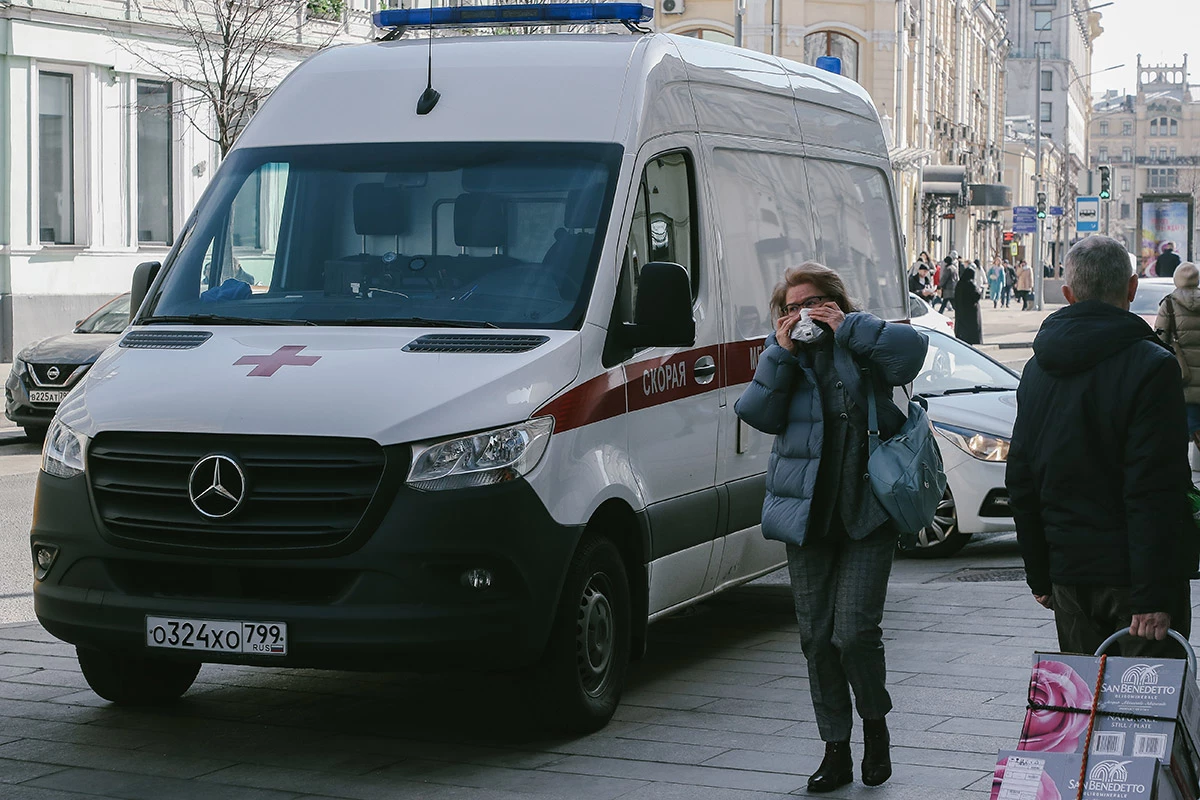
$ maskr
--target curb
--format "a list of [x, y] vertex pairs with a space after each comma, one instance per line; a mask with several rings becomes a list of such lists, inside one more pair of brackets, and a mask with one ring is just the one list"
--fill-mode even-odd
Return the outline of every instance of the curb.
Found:
[[1028, 342], [1013, 342], [987, 343], [974, 346], [978, 349], [983, 350], [995, 349], [999, 350], [1012, 349], [1031, 349], [1033, 346], [1033, 341]]

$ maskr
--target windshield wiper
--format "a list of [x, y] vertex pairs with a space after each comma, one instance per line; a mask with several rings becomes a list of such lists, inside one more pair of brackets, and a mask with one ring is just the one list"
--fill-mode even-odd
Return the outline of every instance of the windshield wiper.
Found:
[[208, 313], [199, 314], [164, 316], [151, 316], [138, 321], [142, 324], [173, 323], [220, 325], [273, 325], [277, 326], [316, 325], [312, 320], [254, 318], [220, 315]]
[[1015, 391], [1015, 387], [1011, 388], [994, 386], [977, 385], [972, 387], [954, 388], [945, 390], [940, 394], [943, 396], [958, 394], [969, 394], [991, 392], [1002, 392]]
[[432, 319], [417, 317], [380, 317], [378, 318], [350, 318], [340, 322], [332, 321], [327, 324], [342, 324], [350, 326], [382, 326], [415, 327], [464, 328], [487, 328], [498, 329], [497, 325], [486, 321], [464, 320]]

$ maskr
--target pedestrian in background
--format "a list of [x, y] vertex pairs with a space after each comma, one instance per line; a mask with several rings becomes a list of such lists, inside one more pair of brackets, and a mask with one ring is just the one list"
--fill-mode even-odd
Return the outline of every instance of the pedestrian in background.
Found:
[[1174, 272], [1173, 279], [1176, 289], [1161, 301], [1154, 330], [1163, 342], [1173, 349], [1180, 367], [1184, 390], [1188, 428], [1192, 440], [1200, 449], [1200, 287], [1200, 270], [1191, 262], [1181, 264]]
[[1029, 310], [1030, 306], [1030, 302], [1033, 298], [1033, 290], [1034, 282], [1032, 269], [1027, 262], [1022, 260], [1017, 275], [1016, 288], [1018, 297], [1022, 302], [1022, 310]]
[[932, 264], [930, 260], [930, 257], [927, 251], [922, 251], [910, 269], [910, 277], [916, 275], [920, 267], [924, 265], [926, 269], [932, 272]]
[[1007, 486], [1029, 587], [1040, 605], [1053, 609], [1061, 651], [1091, 654], [1112, 632], [1126, 627], [1135, 638], [1121, 643], [1121, 654], [1153, 658], [1170, 656], [1173, 642], [1162, 642], [1169, 627], [1188, 637], [1191, 625], [1189, 577], [1197, 570], [1196, 532], [1185, 496], [1190, 486], [1183, 388], [1177, 361], [1141, 318], [1128, 311], [1138, 287], [1122, 243], [1108, 237], [1091, 235], [1067, 253], [1064, 295], [1070, 305], [1050, 316], [1042, 325], [1017, 390], [1017, 414], [1007, 461]]
[[[752, 381], [735, 405], [736, 414], [747, 424], [775, 438], [767, 469], [762, 531], [765, 538], [786, 542], [789, 572], [818, 731], [826, 746], [824, 759], [806, 783], [811, 792], [831, 791], [852, 781], [851, 733], [855, 706], [863, 721], [864, 749], [861, 778], [866, 785], [879, 785], [891, 777], [890, 742], [885, 716], [893, 707], [887, 688], [881, 624], [888, 581], [898, 534], [867, 480], [867, 380], [874, 381], [881, 432], [887, 439], [904, 424], [904, 416], [891, 400], [893, 387], [909, 384], [919, 372], [929, 343], [913, 326], [890, 323], [855, 309], [837, 272], [812, 262], [788, 269], [769, 300], [776, 322], [775, 332], [768, 337]], [[816, 324], [817, 337], [802, 344], [793, 338], [793, 328], [806, 340], [813, 332], [800, 318], [806, 308]]]
[[1016, 270], [1011, 262], [1005, 261], [1003, 266], [1004, 272], [1004, 283], [1001, 290], [1002, 307], [1009, 308], [1017, 279]]
[[916, 275], [910, 276], [909, 282], [909, 291], [918, 296], [927, 302], [931, 302], [934, 297], [936, 291], [933, 286], [929, 273], [928, 265], [918, 262]]
[[955, 336], [964, 342], [971, 344], [982, 344], [982, 324], [980, 304], [981, 295], [975, 283], [975, 271], [969, 267], [964, 267], [960, 275], [954, 300], [955, 311], [954, 326]]
[[952, 252], [945, 260], [941, 269], [940, 292], [941, 303], [940, 312], [945, 313], [947, 306], [952, 305], [959, 280], [958, 270], [955, 263], [956, 253]]
[[1000, 256], [995, 256], [992, 264], [989, 268], [987, 275], [988, 279], [988, 295], [993, 303], [993, 309], [997, 308], [1001, 300], [1002, 291], [1005, 283], [1004, 268]]
[[1155, 261], [1154, 270], [1155, 276], [1164, 278], [1173, 277], [1174, 272], [1181, 263], [1181, 258], [1174, 252], [1175, 242], [1167, 241], [1162, 246], [1162, 251]]

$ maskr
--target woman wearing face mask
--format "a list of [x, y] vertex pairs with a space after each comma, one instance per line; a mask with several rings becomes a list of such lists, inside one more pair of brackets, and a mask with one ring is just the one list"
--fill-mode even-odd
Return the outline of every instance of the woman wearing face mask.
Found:
[[837, 272], [812, 262], [788, 269], [770, 300], [776, 325], [759, 360], [754, 379], [735, 405], [738, 416], [757, 430], [776, 436], [767, 469], [762, 528], [765, 537], [787, 543], [788, 567], [819, 732], [826, 745], [824, 760], [808, 780], [809, 791], [830, 791], [853, 781], [853, 764], [849, 744], [855, 707], [863, 721], [864, 743], [861, 778], [866, 785], [880, 785], [892, 775], [885, 715], [891, 710], [880, 624], [897, 534], [868, 482], [867, 381], [874, 382], [882, 438], [888, 438], [902, 426], [905, 417], [891, 400], [892, 388], [911, 382], [921, 370], [928, 340], [909, 325], [888, 323], [854, 307]]

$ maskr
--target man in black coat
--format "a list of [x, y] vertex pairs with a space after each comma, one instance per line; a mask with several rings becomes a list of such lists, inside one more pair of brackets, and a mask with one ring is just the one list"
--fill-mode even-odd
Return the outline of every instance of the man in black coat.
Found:
[[1060, 647], [1065, 652], [1090, 653], [1112, 632], [1126, 627], [1135, 638], [1123, 641], [1123, 654], [1153, 657], [1171, 654], [1171, 642], [1162, 642], [1169, 627], [1187, 636], [1191, 625], [1189, 582], [1197, 567], [1196, 533], [1185, 498], [1190, 484], [1187, 425], [1179, 363], [1143, 320], [1127, 310], [1138, 288], [1122, 242], [1094, 235], [1077, 244], [1067, 255], [1064, 294], [1070, 305], [1047, 318], [1034, 341], [1034, 356], [1025, 369], [1017, 392], [1017, 414], [1007, 465], [1007, 484], [1029, 586], [1038, 602], [1054, 611]]
[[1157, 277], [1162, 277], [1166, 278], [1173, 277], [1175, 269], [1181, 264], [1181, 258], [1174, 251], [1175, 244], [1169, 241], [1162, 245], [1162, 253], [1157, 257], [1155, 265], [1155, 273]]

